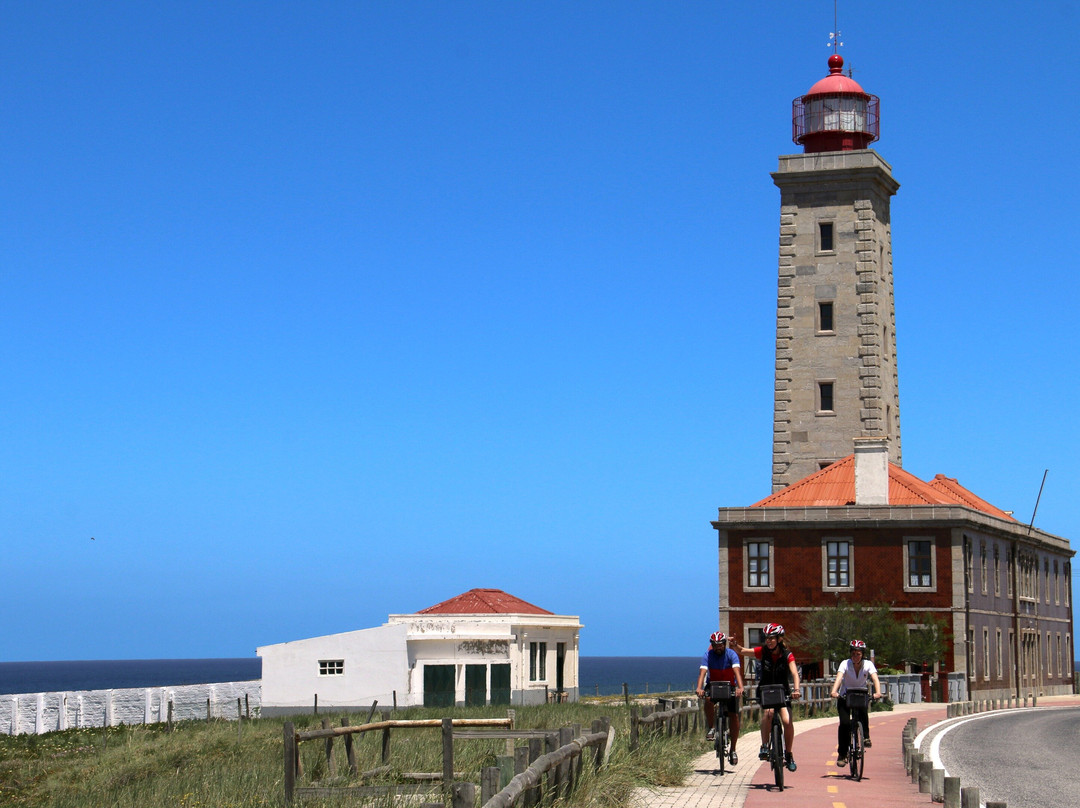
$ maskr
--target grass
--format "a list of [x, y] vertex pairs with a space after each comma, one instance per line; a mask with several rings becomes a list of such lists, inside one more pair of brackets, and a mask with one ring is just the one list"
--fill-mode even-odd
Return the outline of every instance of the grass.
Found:
[[[191, 721], [177, 724], [170, 734], [162, 724], [67, 730], [43, 735], [0, 736], [0, 806], [31, 808], [256, 808], [284, 806], [283, 765], [283, 723], [290, 719], [298, 731], [319, 728], [323, 717], [340, 726], [341, 714], [305, 714], [282, 718], [265, 718], [244, 723]], [[703, 729], [685, 736], [644, 735], [637, 751], [629, 750], [629, 712], [621, 699], [585, 699], [575, 704], [516, 707], [516, 727], [554, 729], [579, 723], [587, 733], [594, 718], [609, 717], [616, 733], [609, 763], [599, 774], [583, 767], [584, 774], [567, 806], [586, 808], [627, 808], [634, 788], [678, 785], [684, 781], [697, 757], [708, 751]], [[401, 772], [441, 772], [441, 735], [438, 729], [393, 730], [391, 735], [391, 781], [400, 780]], [[455, 742], [455, 771], [478, 772], [505, 752], [505, 741], [467, 740]], [[486, 707], [445, 710], [414, 708], [397, 712], [394, 718], [505, 717], [505, 708]], [[305, 774], [301, 786], [328, 779], [323, 741], [306, 741], [300, 745]], [[360, 771], [381, 765], [381, 734], [353, 736]], [[341, 739], [334, 744], [338, 773], [348, 771]], [[306, 799], [297, 803], [307, 808], [342, 805], [341, 801]], [[756, 722], [743, 721], [743, 734], [757, 730]], [[351, 713], [349, 724], [359, 724], [364, 717]], [[818, 711], [817, 718], [836, 713]]]
[[[318, 728], [325, 717], [340, 726], [342, 716], [305, 714], [283, 718], [265, 718], [245, 723], [192, 721], [176, 724], [170, 734], [163, 724], [63, 730], [43, 735], [0, 736], [0, 805], [33, 808], [103, 808], [110, 806], [141, 808], [253, 808], [284, 805], [282, 741], [284, 720], [291, 720], [299, 731]], [[624, 808], [634, 787], [678, 784], [689, 771], [694, 758], [704, 751], [703, 732], [681, 737], [649, 739], [633, 754], [628, 748], [629, 713], [623, 704], [578, 704], [516, 707], [516, 727], [552, 729], [580, 723], [586, 733], [594, 719], [607, 715], [617, 732], [608, 766], [601, 772], [584, 774], [570, 804], [587, 808]], [[441, 735], [438, 729], [394, 730], [391, 736], [391, 782], [403, 772], [441, 772]], [[455, 742], [455, 771], [474, 772], [494, 764], [496, 755], [505, 754], [505, 741], [469, 740]], [[441, 710], [415, 708], [397, 712], [394, 718], [506, 717], [505, 707]], [[301, 743], [305, 785], [327, 777], [324, 742], [308, 741]], [[353, 736], [360, 771], [369, 770], [381, 764], [381, 733]], [[334, 744], [338, 773], [348, 771], [341, 739]], [[303, 799], [302, 806], [341, 805], [340, 801]], [[361, 723], [362, 717], [352, 713], [349, 724]]]

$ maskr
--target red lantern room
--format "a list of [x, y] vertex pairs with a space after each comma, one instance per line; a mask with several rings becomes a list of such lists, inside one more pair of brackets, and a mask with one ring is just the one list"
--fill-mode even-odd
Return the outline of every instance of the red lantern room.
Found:
[[805, 153], [864, 149], [879, 138], [879, 100], [877, 96], [867, 94], [857, 82], [842, 73], [843, 58], [835, 53], [828, 58], [829, 75], [815, 83], [807, 93], [793, 101], [793, 140], [804, 147]]

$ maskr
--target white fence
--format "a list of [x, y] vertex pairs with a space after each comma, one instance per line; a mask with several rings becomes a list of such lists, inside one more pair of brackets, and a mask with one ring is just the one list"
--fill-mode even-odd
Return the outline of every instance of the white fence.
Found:
[[258, 718], [261, 707], [261, 679], [251, 681], [162, 687], [0, 695], [0, 733], [14, 735], [23, 733], [38, 734], [72, 728], [143, 724], [159, 722], [214, 718], [236, 720], [238, 716]]

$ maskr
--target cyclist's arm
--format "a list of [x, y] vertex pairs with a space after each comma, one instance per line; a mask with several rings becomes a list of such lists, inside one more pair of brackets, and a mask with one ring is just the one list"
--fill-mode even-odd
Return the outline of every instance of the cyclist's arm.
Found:
[[877, 673], [871, 673], [871, 678], [873, 682], [875, 691], [874, 696], [876, 698], [880, 698], [882, 695], [881, 687]]
[[801, 698], [801, 684], [797, 666], [793, 660], [789, 660], [788, 663], [789, 672], [791, 673], [793, 685], [792, 698], [797, 700]]
[[831, 689], [831, 695], [834, 699], [839, 697], [839, 690], [844, 673], [842, 668], [837, 671], [837, 673]]
[[738, 654], [742, 656], [752, 657], [756, 656], [752, 647], [743, 647], [732, 637], [729, 641], [729, 647]]
[[701, 667], [699, 671], [698, 681], [697, 682], [696, 691], [699, 697], [704, 697], [704, 684], [708, 668]]

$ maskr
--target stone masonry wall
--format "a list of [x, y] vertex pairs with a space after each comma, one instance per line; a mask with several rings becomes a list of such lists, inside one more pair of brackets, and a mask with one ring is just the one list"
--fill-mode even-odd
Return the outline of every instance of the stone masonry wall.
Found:
[[[891, 249], [890, 198], [897, 188], [886, 163], [871, 150], [855, 152], [784, 156], [773, 178], [782, 191], [778, 275], [774, 418], [773, 491], [777, 490], [852, 452], [854, 437], [888, 437], [890, 461], [901, 463]], [[835, 401], [832, 411], [820, 407], [819, 383], [832, 383]], [[820, 328], [819, 303], [833, 303], [833, 329]], [[822, 249], [819, 227], [825, 221], [833, 227], [833, 249]]]

